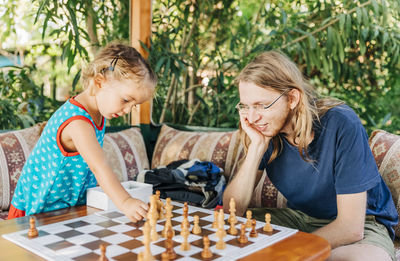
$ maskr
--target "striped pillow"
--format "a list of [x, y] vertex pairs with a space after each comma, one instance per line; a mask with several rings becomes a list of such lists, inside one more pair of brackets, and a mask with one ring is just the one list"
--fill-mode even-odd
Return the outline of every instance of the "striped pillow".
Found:
[[117, 175], [121, 182], [131, 180], [141, 171], [145, 169], [149, 169], [149, 161], [147, 157], [144, 140], [139, 128], [130, 128], [125, 130], [113, 133], [106, 133], [103, 145], [103, 149], [107, 157], [107, 161]]
[[[382, 130], [373, 131], [369, 140], [370, 147], [374, 156], [376, 162], [380, 173], [386, 184], [390, 190], [398, 213], [400, 214], [400, 136], [398, 135], [392, 134]], [[400, 238], [400, 223], [394, 227], [396, 236]]]

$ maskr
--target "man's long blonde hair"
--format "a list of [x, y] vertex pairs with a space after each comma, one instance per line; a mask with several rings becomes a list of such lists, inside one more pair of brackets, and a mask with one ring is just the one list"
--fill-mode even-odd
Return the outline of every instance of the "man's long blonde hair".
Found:
[[[291, 118], [289, 124], [292, 125], [294, 132], [293, 140], [298, 141], [296, 145], [302, 158], [306, 161], [312, 161], [307, 152], [309, 142], [312, 138], [313, 127], [327, 111], [333, 107], [343, 104], [343, 102], [339, 100], [331, 98], [319, 98], [314, 87], [305, 79], [300, 71], [294, 63], [285, 55], [276, 51], [268, 51], [259, 55], [244, 68], [236, 79], [237, 84], [242, 81], [256, 84], [257, 86], [271, 90], [277, 91], [280, 93], [287, 92], [283, 95], [288, 96], [288, 92], [293, 89], [299, 90], [300, 96], [300, 100], [297, 106], [293, 109]], [[276, 135], [272, 140], [274, 148], [268, 163], [272, 162], [280, 153], [282, 149], [282, 139], [280, 135]], [[241, 126], [239, 126], [241, 139], [246, 154], [250, 142], [249, 138]]]

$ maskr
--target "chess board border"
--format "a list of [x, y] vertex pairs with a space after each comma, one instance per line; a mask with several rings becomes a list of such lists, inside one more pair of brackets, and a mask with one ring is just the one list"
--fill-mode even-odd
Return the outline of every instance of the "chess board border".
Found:
[[[219, 256], [216, 260], [236, 260], [242, 258], [267, 247], [292, 235], [298, 232], [298, 230], [279, 226], [272, 224], [273, 228], [280, 232], [269, 236], [267, 241], [265, 240], [257, 240], [252, 243], [250, 247], [241, 248], [234, 251], [218, 252]], [[72, 261], [75, 259], [58, 255], [50, 249], [39, 243], [34, 242], [26, 236], [29, 229], [25, 229], [17, 232], [3, 235], [4, 238], [25, 249], [47, 260], [62, 261]], [[124, 221], [118, 221], [119, 217], [106, 217], [109, 214], [118, 210], [109, 210], [107, 211], [100, 211], [93, 214], [50, 224], [36, 227], [41, 234], [40, 228], [46, 226], [58, 224], [59, 225], [67, 224], [75, 222], [84, 221], [91, 217], [95, 216], [103, 218], [113, 222], [119, 222], [123, 225]], [[208, 213], [210, 217], [213, 217], [214, 210], [200, 208], [193, 206], [189, 206], [189, 214], [196, 212]], [[173, 202], [175, 215], [177, 213], [182, 210], [183, 204], [177, 202]], [[242, 217], [237, 217], [237, 221], [244, 223], [247, 219]], [[264, 222], [257, 221], [257, 227], [260, 227], [264, 226]], [[229, 214], [224, 214], [226, 220], [229, 216]], [[106, 256], [110, 260], [114, 260], [112, 257]], [[177, 212], [175, 206], [179, 209]], [[223, 240], [226, 242], [230, 240]], [[151, 244], [158, 244], [155, 242]], [[184, 256], [182, 260], [186, 259]]]

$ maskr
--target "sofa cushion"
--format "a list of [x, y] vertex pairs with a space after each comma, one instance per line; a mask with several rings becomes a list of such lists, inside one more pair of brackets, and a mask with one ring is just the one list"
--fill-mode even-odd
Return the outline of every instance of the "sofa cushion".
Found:
[[107, 161], [117, 175], [121, 182], [131, 180], [141, 171], [145, 169], [149, 169], [149, 161], [147, 157], [145, 143], [139, 128], [134, 127], [122, 131], [111, 133], [106, 133], [103, 145], [103, 149], [107, 157]]
[[[400, 147], [400, 136], [392, 134], [382, 130], [373, 131], [369, 140], [370, 146], [373, 154], [380, 173], [391, 192], [394, 203], [400, 216]], [[400, 237], [400, 225], [395, 226], [395, 233], [397, 237]]]
[[212, 162], [224, 170], [224, 174], [228, 179], [235, 161], [237, 160], [237, 144], [239, 144], [239, 140], [238, 131], [216, 132], [184, 131], [178, 130], [165, 125], [163, 125], [157, 139], [152, 160], [152, 168], [155, 168], [159, 166], [164, 166], [174, 161], [184, 159], [198, 159], [204, 161], [210, 161]]
[[4, 210], [8, 209], [19, 177], [23, 166], [26, 160], [37, 141], [46, 123], [41, 123], [32, 127], [21, 130], [13, 131], [0, 134], [0, 209]]

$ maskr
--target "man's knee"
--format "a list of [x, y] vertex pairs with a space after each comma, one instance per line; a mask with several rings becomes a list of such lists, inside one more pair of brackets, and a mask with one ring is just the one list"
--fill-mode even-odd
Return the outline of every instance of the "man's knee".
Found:
[[331, 251], [331, 255], [328, 261], [366, 261], [370, 260], [373, 261], [377, 260], [384, 261], [390, 261], [392, 260], [390, 256], [384, 249], [377, 246], [366, 244], [352, 244], [350, 245], [342, 246], [334, 249]]

